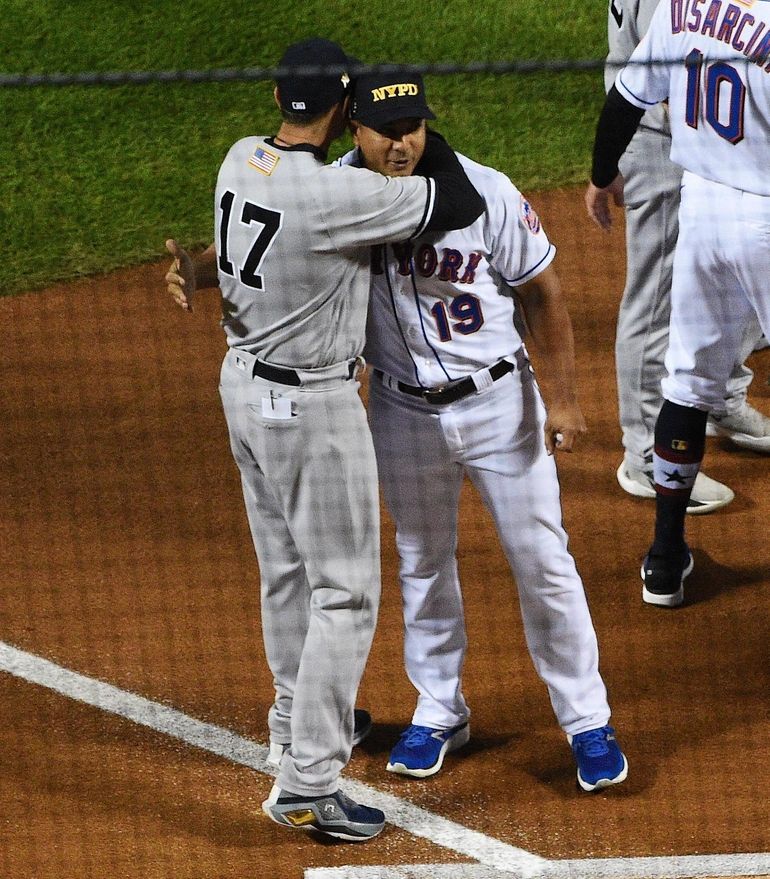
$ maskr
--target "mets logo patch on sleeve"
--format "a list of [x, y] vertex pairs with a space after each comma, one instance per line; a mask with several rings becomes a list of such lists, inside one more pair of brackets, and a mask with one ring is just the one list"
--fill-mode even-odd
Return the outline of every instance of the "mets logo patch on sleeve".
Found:
[[527, 201], [522, 194], [520, 205], [522, 220], [532, 234], [537, 235], [541, 228], [540, 220], [537, 214], [528, 201]]
[[279, 161], [281, 157], [272, 153], [259, 145], [249, 158], [247, 163], [262, 173], [268, 176], [272, 173]]

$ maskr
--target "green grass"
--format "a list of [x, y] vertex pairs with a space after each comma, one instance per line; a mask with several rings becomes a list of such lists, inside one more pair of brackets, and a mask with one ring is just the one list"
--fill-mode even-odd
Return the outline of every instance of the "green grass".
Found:
[[[0, 130], [0, 225], [4, 233], [4, 257], [0, 265], [0, 291], [5, 294], [152, 259], [163, 252], [163, 240], [172, 233], [189, 246], [212, 240], [212, 191], [218, 166], [229, 145], [244, 134], [275, 132], [278, 118], [272, 107], [271, 83], [195, 85], [0, 89], [3, 126]], [[339, 40], [353, 55], [370, 62], [418, 62], [569, 58], [599, 58], [605, 53], [605, 0], [563, 0], [553, 5], [522, 0], [489, 0], [481, 6], [449, 0], [426, 0], [399, 9], [368, 0], [345, 4], [305, 0], [287, 15], [262, 0], [190, 0], [184, 5], [163, 0], [132, 4], [90, 0], [5, 0], [0, 38], [0, 72], [17, 73], [273, 66], [287, 43], [315, 34]], [[584, 181], [595, 119], [602, 99], [601, 76], [595, 73], [428, 77], [429, 99], [438, 116], [437, 126], [459, 150], [507, 172], [524, 191]]]

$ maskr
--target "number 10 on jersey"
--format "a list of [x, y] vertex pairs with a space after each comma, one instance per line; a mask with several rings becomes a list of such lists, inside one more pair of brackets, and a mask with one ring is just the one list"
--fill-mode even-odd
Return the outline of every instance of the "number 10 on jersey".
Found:
[[[693, 128], [698, 129], [703, 79], [703, 96], [705, 108], [705, 119], [718, 135], [734, 145], [744, 138], [744, 114], [746, 87], [737, 70], [731, 64], [721, 61], [710, 64], [702, 77], [704, 55], [699, 49], [693, 49], [686, 58], [687, 76], [687, 89], [685, 114], [687, 125]], [[727, 113], [719, 112], [727, 104]]]

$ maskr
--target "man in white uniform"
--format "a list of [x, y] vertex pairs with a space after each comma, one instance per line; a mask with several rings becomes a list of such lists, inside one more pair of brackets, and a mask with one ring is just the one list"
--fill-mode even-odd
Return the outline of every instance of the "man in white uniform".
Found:
[[[440, 770], [445, 754], [468, 742], [470, 712], [462, 692], [461, 677], [466, 645], [463, 606], [456, 560], [458, 501], [464, 476], [469, 475], [491, 513], [517, 583], [526, 639], [536, 670], [546, 684], [558, 722], [571, 742], [580, 784], [587, 791], [623, 781], [628, 765], [614, 737], [605, 687], [599, 672], [597, 643], [584, 592], [563, 528], [554, 450], [570, 451], [585, 427], [575, 393], [572, 329], [552, 262], [555, 253], [533, 208], [505, 175], [459, 155], [467, 175], [486, 201], [487, 211], [469, 227], [446, 234], [429, 232], [407, 242], [373, 248], [372, 289], [365, 354], [374, 368], [369, 391], [369, 411], [382, 489], [395, 522], [404, 610], [406, 670], [419, 695], [412, 721], [391, 753], [387, 770], [416, 777], [427, 777]], [[341, 160], [402, 177], [412, 173], [426, 143], [425, 119], [432, 119], [420, 76], [365, 76], [355, 82], [350, 122], [358, 149]], [[549, 394], [546, 412], [519, 331], [524, 318], [541, 356]]]
[[[619, 164], [624, 180], [626, 254], [626, 284], [619, 307], [615, 351], [619, 413], [624, 454], [616, 475], [624, 490], [635, 496], [655, 499], [653, 468], [654, 425], [662, 404], [661, 381], [665, 373], [664, 359], [668, 341], [671, 276], [678, 229], [678, 214], [682, 169], [670, 160], [671, 137], [667, 106], [659, 104], [648, 109]], [[724, 417], [709, 422], [710, 431], [729, 438], [736, 446], [770, 454], [770, 420], [747, 402], [747, 391], [754, 374], [743, 362], [757, 342], [761, 331], [754, 321], [728, 381]], [[646, 31], [659, 0], [608, 0], [608, 62], [605, 69], [605, 87], [609, 91], [617, 75]], [[734, 491], [699, 471], [688, 504], [688, 514], [705, 514], [727, 505], [734, 497]]]
[[603, 228], [610, 227], [609, 196], [622, 205], [623, 180], [617, 165], [644, 112], [667, 98], [672, 138], [671, 159], [684, 169], [679, 216], [679, 235], [673, 266], [670, 332], [663, 389], [664, 403], [656, 423], [653, 467], [657, 495], [655, 538], [642, 566], [643, 600], [656, 606], [677, 607], [684, 599], [683, 581], [693, 569], [693, 559], [684, 537], [684, 519], [687, 503], [704, 454], [707, 414], [724, 415], [727, 381], [750, 323], [757, 319], [766, 337], [770, 326], [770, 164], [770, 1], [744, 0], [740, 3], [661, 0], [645, 35], [610, 90], [597, 127], [591, 183], [585, 195], [589, 216]]
[[[275, 686], [275, 700], [268, 717], [271, 740], [281, 751], [278, 779], [262, 808], [277, 823], [353, 841], [369, 840], [384, 828], [382, 811], [357, 804], [338, 791], [339, 775], [349, 759], [354, 728], [353, 704], [373, 636], [380, 592], [379, 511], [375, 457], [356, 374], [363, 343], [369, 290], [369, 245], [406, 240], [428, 231], [467, 225], [482, 213], [483, 202], [446, 143], [433, 138], [415, 177], [399, 181], [362, 169], [324, 166], [328, 145], [346, 129], [347, 75], [312, 77], [292, 75], [279, 79], [276, 94], [283, 120], [275, 137], [244, 137], [232, 146], [219, 169], [215, 195], [216, 248], [207, 250], [194, 271], [188, 257], [171, 242], [176, 264], [167, 279], [173, 299], [189, 310], [195, 283], [220, 286], [228, 351], [221, 370], [220, 392], [260, 570], [263, 639]], [[288, 47], [280, 66], [348, 67], [348, 59], [337, 44], [315, 39]]]

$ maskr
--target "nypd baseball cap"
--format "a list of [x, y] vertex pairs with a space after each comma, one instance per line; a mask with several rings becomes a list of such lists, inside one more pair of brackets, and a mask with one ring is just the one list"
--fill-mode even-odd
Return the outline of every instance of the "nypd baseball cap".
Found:
[[351, 65], [350, 59], [338, 44], [322, 38], [312, 38], [290, 45], [285, 51], [279, 62], [279, 67], [298, 68], [310, 66], [319, 67], [342, 67], [344, 72], [327, 75], [304, 76], [292, 74], [275, 79], [279, 90], [280, 105], [283, 110], [311, 118], [324, 112], [344, 98], [347, 92], [349, 80], [347, 70]]
[[354, 81], [351, 109], [351, 118], [370, 128], [377, 128], [400, 119], [411, 118], [432, 119], [436, 118], [426, 102], [424, 84], [421, 76], [417, 74], [370, 74], [359, 77]]

